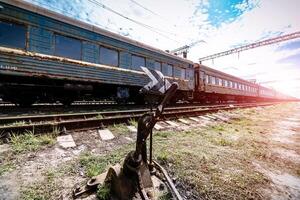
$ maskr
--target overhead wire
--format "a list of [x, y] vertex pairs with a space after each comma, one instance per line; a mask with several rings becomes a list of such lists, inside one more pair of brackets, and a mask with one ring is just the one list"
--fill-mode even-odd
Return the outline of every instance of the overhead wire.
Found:
[[[127, 17], [122, 14], [115, 11], [95, 0], [87, 0], [94, 4], [110, 11], [128, 20], [138, 24], [150, 30], [151, 31], [156, 33], [161, 36], [165, 38], [173, 41], [178, 43], [182, 43], [178, 41], [171, 38], [166, 35], [154, 30], [155, 28], [137, 21]], [[67, 14], [72, 17], [78, 19], [78, 14], [77, 16], [65, 10], [63, 10], [57, 7], [55, 7], [50, 4], [43, 3], [37, 0], [31, 0], [41, 5], [52, 8], [52, 9], [61, 11], [62, 14]], [[111, 28], [107, 27], [109, 26], [104, 26], [100, 24], [97, 23], [96, 26], [99, 26], [105, 29], [108, 29], [119, 34], [120, 34], [120, 32]], [[79, 18], [82, 21], [86, 21], [85, 19]]]
[[[48, 7], [49, 9], [49, 7], [55, 10], [61, 11], [61, 14], [65, 14], [63, 15], [67, 14], [67, 16], [78, 19], [78, 16], [75, 15], [65, 10], [61, 9], [57, 7], [55, 7], [50, 4], [43, 3], [37, 0], [31, 0], [29, 1], [33, 1], [37, 3], [39, 4], [37, 5], [42, 5]], [[118, 30], [113, 29], [106, 26], [104, 26], [100, 24], [96, 24], [94, 25], [99, 26], [105, 29], [108, 29], [114, 32], [118, 32]], [[79, 17], [80, 22], [81, 21], [85, 21], [86, 22], [86, 20], [83, 20], [85, 19]]]
[[[105, 5], [96, 0], [87, 0], [90, 2], [96, 5], [113, 13], [125, 19], [141, 26], [149, 30], [158, 34], [163, 37], [176, 42], [178, 43], [182, 43], [178, 41], [174, 39], [173, 39], [166, 35], [161, 32], [165, 32], [165, 33], [167, 32], [160, 29], [156, 28], [146, 24], [133, 19], [126, 16], [121, 13], [116, 11]], [[169, 34], [168, 32], [167, 34]]]
[[[151, 10], [144, 6], [134, 0], [130, 0], [131, 2], [147, 11], [158, 17], [160, 18], [158, 19], [165, 21], [165, 22], [170, 23], [170, 20], [167, 19]], [[185, 39], [192, 40], [192, 39], [185, 36], [179, 35], [178, 34], [166, 31], [162, 31], [168, 34], [171, 34], [177, 37], [180, 37]], [[173, 24], [172, 26], [176, 27], [177, 26]]]
[[161, 17], [161, 16], [153, 11], [142, 5], [134, 0], [130, 0], [131, 2], [137, 5], [145, 10], [146, 10], [151, 13], [159, 17]]

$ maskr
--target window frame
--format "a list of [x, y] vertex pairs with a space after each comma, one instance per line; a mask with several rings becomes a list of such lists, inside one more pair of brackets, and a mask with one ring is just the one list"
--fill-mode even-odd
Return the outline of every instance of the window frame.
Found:
[[209, 84], [209, 75], [207, 74], [205, 74], [205, 83], [208, 84]]
[[[182, 67], [178, 67], [180, 70], [180, 79], [185, 80], [186, 78], [186, 69]], [[184, 77], [182, 77], [183, 73], [182, 75], [182, 69], [184, 73]]]
[[211, 83], [212, 85], [216, 85], [216, 77], [212, 76], [211, 77]]
[[[83, 40], [70, 36], [65, 35], [55, 32], [54, 33], [54, 55], [60, 57], [76, 60], [82, 60], [82, 55], [83, 55], [82, 51], [83, 47], [82, 49], [83, 46], [82, 43], [83, 45]], [[56, 44], [57, 40], [56, 41], [57, 37], [57, 36], [61, 36], [65, 38], [68, 38], [74, 40], [78, 40], [80, 43], [80, 59], [75, 58], [71, 58], [63, 55], [59, 55], [57, 52], [57, 42]]]
[[[120, 51], [117, 49], [105, 46], [100, 45], [99, 48], [99, 63], [103, 65], [106, 65], [114, 67], [119, 67], [120, 65]], [[116, 51], [118, 56], [117, 61], [118, 61], [117, 65], [111, 65], [106, 63], [102, 63], [101, 60], [101, 48], [107, 49], [112, 51]]]
[[159, 71], [162, 72], [162, 62], [160, 61], [154, 61], [154, 67], [155, 71], [156, 69], [157, 71], [156, 66], [155, 64], [158, 63], [160, 64], [160, 68]]
[[12, 48], [23, 50], [27, 50], [28, 48], [28, 38], [27, 40], [29, 32], [28, 29], [29, 31], [28, 26], [28, 24], [22, 23], [17, 21], [4, 19], [0, 19], [0, 21], [1, 21], [5, 23], [9, 23], [21, 26], [24, 26], [25, 32], [24, 44], [24, 48], [17, 47], [13, 46], [3, 45], [3, 47]]
[[218, 81], [218, 86], [223, 86], [223, 79], [222, 78], [218, 78], [219, 82]]
[[[164, 76], [173, 77], [174, 77], [174, 65], [164, 62], [162, 64], [162, 72]], [[170, 75], [165, 73], [164, 71], [164, 67], [166, 67], [167, 71], [168, 69], [171, 65], [171, 73], [173, 74]]]

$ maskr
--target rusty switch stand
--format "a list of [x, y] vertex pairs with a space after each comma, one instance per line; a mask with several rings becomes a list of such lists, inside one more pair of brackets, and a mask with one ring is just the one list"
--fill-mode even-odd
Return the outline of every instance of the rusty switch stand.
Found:
[[[96, 190], [99, 185], [106, 185], [110, 187], [110, 193], [114, 199], [124, 200], [133, 199], [151, 200], [155, 199], [154, 194], [154, 190], [151, 173], [156, 174], [161, 173], [158, 175], [162, 176], [173, 197], [178, 200], [182, 199], [179, 194], [167, 173], [158, 163], [152, 160], [152, 131], [156, 123], [160, 118], [168, 101], [173, 97], [178, 87], [177, 83], [173, 83], [166, 92], [162, 102], [159, 104], [154, 112], [146, 113], [138, 120], [137, 135], [136, 146], [135, 150], [128, 153], [125, 159], [122, 167], [118, 164], [110, 168], [107, 173], [96, 176], [89, 180], [86, 186], [82, 188], [79, 187], [73, 190], [73, 195], [75, 198], [83, 194]], [[148, 163], [147, 154], [147, 139], [150, 135], [150, 158]]]

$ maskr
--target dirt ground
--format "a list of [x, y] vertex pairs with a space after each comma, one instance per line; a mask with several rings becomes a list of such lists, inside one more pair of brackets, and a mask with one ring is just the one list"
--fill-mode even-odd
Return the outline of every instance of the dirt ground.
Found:
[[[220, 112], [215, 115], [209, 115], [204, 118], [198, 118], [198, 123], [188, 118], [189, 125], [177, 121], [178, 127], [170, 127], [164, 123], [160, 124], [168, 127], [164, 130], [155, 132], [154, 141], [154, 154], [157, 160], [167, 168], [182, 196], [186, 199], [300, 199], [300, 103], [289, 103], [265, 107], [261, 107]], [[131, 132], [123, 125], [117, 125], [108, 128], [115, 134], [116, 138], [110, 141], [101, 141], [96, 129], [85, 132], [71, 132], [77, 147], [64, 149], [57, 144], [55, 134], [46, 138], [38, 136], [30, 136], [23, 138], [16, 138], [13, 142], [6, 144], [0, 144], [0, 199], [72, 199], [71, 194], [72, 189], [76, 183], [84, 184], [91, 176], [101, 173], [111, 165], [121, 161], [128, 152], [133, 149], [136, 134]], [[85, 199], [96, 199], [95, 195]]]

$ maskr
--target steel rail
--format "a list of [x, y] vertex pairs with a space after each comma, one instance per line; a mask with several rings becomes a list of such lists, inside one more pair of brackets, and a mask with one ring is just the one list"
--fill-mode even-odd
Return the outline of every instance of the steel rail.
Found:
[[[98, 118], [92, 118], [80, 119], [61, 121], [53, 121], [41, 123], [8, 126], [4, 126], [0, 127], [0, 138], [6, 138], [13, 134], [22, 134], [27, 131], [31, 131], [36, 134], [46, 133], [50, 133], [54, 131], [62, 132], [64, 130], [70, 131], [73, 130], [84, 130], [89, 129], [102, 128], [106, 126], [118, 123], [127, 123], [131, 119], [137, 119], [142, 116], [145, 112], [138, 111], [140, 112], [130, 112], [132, 113], [125, 112], [122, 114], [112, 115], [97, 119]], [[275, 104], [273, 103], [265, 103], [261, 104], [246, 104], [248, 105], [223, 106], [204, 108], [185, 109], [166, 110], [163, 116], [160, 120], [172, 119], [176, 119], [179, 117], [186, 116], [184, 117], [197, 116], [202, 115], [208, 113], [216, 112], [220, 110], [230, 110], [240, 108], [247, 108], [259, 106], [267, 106]]]
[[[114, 116], [119, 114], [126, 115], [124, 114], [139, 113], [144, 113], [149, 111], [149, 109], [133, 109], [123, 110], [113, 111], [115, 110], [110, 111], [88, 112], [69, 113], [65, 114], [66, 113], [56, 114], [50, 114], [28, 115], [6, 116], [0, 116], [0, 126], [8, 126], [11, 124], [16, 123], [20, 123], [24, 124], [29, 123], [34, 123], [50, 121], [63, 121], [67, 120], [84, 119], [97, 117], [100, 118], [110, 116]], [[166, 111], [181, 110], [187, 109], [187, 110], [200, 108], [203, 109], [213, 108], [224, 107], [228, 106], [230, 104], [222, 104], [218, 105], [213, 105], [197, 106], [191, 105], [193, 106], [186, 106], [168, 107], [165, 109]], [[245, 104], [234, 104], [235, 106], [244, 105], [252, 105], [249, 103]]]

